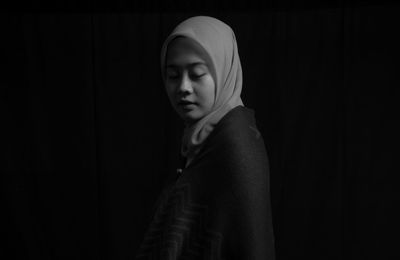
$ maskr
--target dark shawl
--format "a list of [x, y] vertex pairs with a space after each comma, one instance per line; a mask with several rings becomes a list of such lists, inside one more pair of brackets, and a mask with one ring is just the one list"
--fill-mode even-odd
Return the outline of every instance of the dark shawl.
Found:
[[154, 217], [139, 251], [136, 259], [258, 259], [267, 260], [274, 259], [274, 242], [270, 201], [269, 180], [269, 166], [263, 138], [257, 129], [253, 110], [242, 106], [238, 106], [230, 111], [221, 119], [207, 139], [196, 159], [181, 173], [173, 183], [165, 188], [160, 197]]

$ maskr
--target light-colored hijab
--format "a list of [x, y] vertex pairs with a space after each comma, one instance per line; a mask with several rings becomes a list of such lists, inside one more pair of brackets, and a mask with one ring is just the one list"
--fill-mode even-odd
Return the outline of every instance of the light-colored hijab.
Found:
[[240, 96], [242, 87], [242, 70], [239, 57], [236, 39], [233, 30], [226, 24], [216, 18], [204, 16], [196, 16], [188, 19], [179, 24], [167, 38], [164, 43], [161, 50], [161, 66], [162, 76], [165, 82], [165, 66], [167, 50], [169, 43], [178, 36], [188, 37], [201, 45], [209, 56], [212, 63], [209, 67], [215, 83], [215, 98], [213, 107], [211, 112], [199, 120], [192, 124], [186, 123], [182, 141], [181, 154], [187, 158], [187, 166], [196, 156], [205, 140], [213, 130], [215, 125], [219, 122], [222, 117], [235, 107], [243, 104]]

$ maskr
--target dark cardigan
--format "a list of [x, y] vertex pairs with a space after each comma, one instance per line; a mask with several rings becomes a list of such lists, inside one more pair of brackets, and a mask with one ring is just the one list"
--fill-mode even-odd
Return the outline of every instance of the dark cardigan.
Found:
[[267, 260], [275, 258], [269, 186], [269, 166], [263, 138], [257, 129], [253, 110], [242, 106], [238, 106], [230, 111], [221, 119], [205, 142], [199, 154], [188, 167], [184, 169], [175, 182], [163, 191], [157, 204], [157, 210], [148, 230], [143, 243], [137, 255], [137, 259], [257, 259]]

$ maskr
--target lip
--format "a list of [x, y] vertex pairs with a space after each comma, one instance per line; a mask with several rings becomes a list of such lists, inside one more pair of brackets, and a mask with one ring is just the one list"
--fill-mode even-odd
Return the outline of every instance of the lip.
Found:
[[194, 105], [195, 103], [196, 102], [192, 102], [185, 100], [180, 100], [178, 103], [178, 105], [183, 106]]
[[181, 101], [179, 102], [178, 103], [178, 107], [184, 111], [190, 111], [194, 109], [196, 105], [194, 102], [185, 101]]

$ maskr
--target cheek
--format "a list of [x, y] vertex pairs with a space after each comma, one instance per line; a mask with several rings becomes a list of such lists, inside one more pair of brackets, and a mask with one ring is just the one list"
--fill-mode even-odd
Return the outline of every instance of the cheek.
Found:
[[204, 88], [204, 97], [206, 100], [209, 107], [212, 107], [214, 103], [215, 95], [215, 85], [213, 80], [210, 76], [205, 83]]
[[174, 84], [170, 83], [172, 82], [167, 81], [165, 84], [165, 89], [168, 94], [169, 95], [173, 94], [175, 89]]
[[171, 102], [174, 100], [174, 87], [170, 84], [165, 84], [165, 89], [168, 97]]

